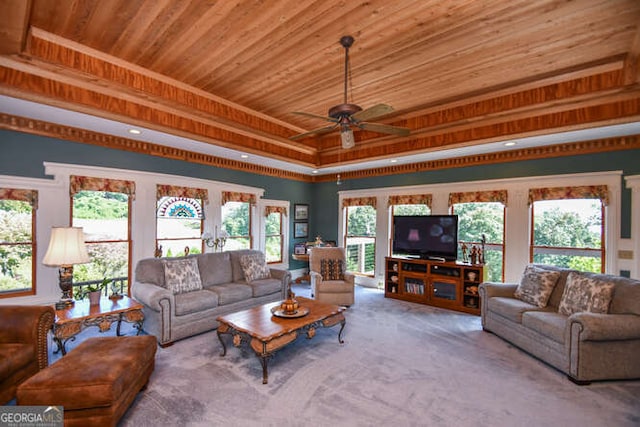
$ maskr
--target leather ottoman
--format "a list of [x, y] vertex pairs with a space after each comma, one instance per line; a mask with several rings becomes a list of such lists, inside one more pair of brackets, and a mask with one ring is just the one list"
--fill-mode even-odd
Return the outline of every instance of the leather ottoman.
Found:
[[129, 336], [125, 337], [97, 337], [88, 339], [66, 355], [20, 385], [17, 390], [16, 404], [21, 405], [64, 406], [64, 426], [115, 426], [133, 401], [140, 390], [145, 387], [154, 368], [157, 345], [156, 338], [152, 336]]

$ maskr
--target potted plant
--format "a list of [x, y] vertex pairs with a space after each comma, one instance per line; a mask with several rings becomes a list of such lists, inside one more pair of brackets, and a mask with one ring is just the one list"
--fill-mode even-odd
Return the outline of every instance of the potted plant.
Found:
[[80, 291], [77, 296], [78, 299], [83, 299], [87, 296], [89, 297], [90, 305], [98, 305], [100, 302], [101, 294], [113, 280], [105, 277], [100, 283], [89, 284]]

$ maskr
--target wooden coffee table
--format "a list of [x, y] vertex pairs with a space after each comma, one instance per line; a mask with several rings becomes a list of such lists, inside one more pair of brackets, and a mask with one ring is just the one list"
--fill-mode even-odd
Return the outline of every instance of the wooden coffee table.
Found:
[[57, 345], [56, 353], [61, 350], [62, 355], [66, 355], [66, 341], [75, 340], [75, 336], [87, 327], [94, 326], [99, 327], [101, 333], [109, 330], [113, 322], [117, 322], [116, 335], [120, 336], [120, 326], [122, 321], [134, 324], [138, 334], [141, 332], [144, 320], [143, 307], [140, 303], [124, 295], [121, 299], [114, 300], [102, 298], [99, 305], [90, 305], [87, 300], [79, 301], [67, 308], [55, 311], [55, 320], [52, 327], [53, 339]]
[[340, 338], [346, 322], [343, 312], [345, 307], [323, 303], [301, 297], [297, 298], [301, 308], [307, 308], [310, 312], [303, 317], [291, 318], [284, 318], [273, 316], [271, 309], [279, 306], [281, 302], [271, 303], [227, 315], [220, 316], [216, 319], [220, 324], [217, 330], [217, 336], [223, 347], [222, 356], [226, 356], [226, 346], [221, 336], [227, 334], [232, 335], [234, 346], [239, 347], [243, 342], [247, 342], [254, 351], [259, 359], [263, 369], [263, 384], [267, 384], [268, 380], [267, 363], [274, 353], [296, 339], [300, 333], [305, 333], [308, 339], [312, 339], [318, 327], [329, 328], [340, 323], [341, 327], [338, 334], [338, 340], [341, 345], [345, 342]]

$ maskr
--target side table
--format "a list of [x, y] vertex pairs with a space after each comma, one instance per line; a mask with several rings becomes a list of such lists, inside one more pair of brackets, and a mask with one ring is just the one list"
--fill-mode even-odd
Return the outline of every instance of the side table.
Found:
[[75, 340], [75, 336], [87, 327], [96, 326], [103, 332], [110, 330], [112, 323], [117, 321], [116, 335], [120, 337], [120, 326], [122, 321], [134, 324], [133, 327], [137, 329], [137, 336], [141, 332], [144, 320], [143, 308], [142, 304], [124, 295], [121, 299], [113, 300], [104, 298], [100, 300], [100, 304], [92, 305], [86, 300], [76, 302], [73, 306], [55, 311], [55, 320], [52, 327], [53, 339], [57, 345], [55, 352], [61, 351], [62, 355], [66, 355], [66, 342]]

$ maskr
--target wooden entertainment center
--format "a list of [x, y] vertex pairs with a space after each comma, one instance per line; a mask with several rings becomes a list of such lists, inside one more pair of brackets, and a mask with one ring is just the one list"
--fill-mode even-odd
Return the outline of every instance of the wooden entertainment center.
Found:
[[480, 314], [480, 298], [478, 292], [478, 287], [485, 277], [485, 269], [483, 264], [471, 264], [454, 261], [441, 261], [405, 258], [401, 257], [385, 257], [385, 297], [420, 303], [478, 315]]

